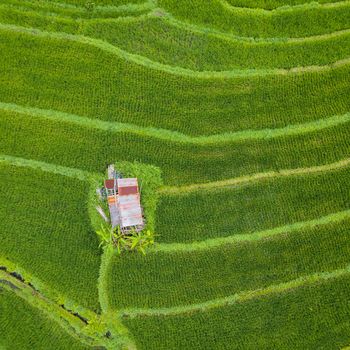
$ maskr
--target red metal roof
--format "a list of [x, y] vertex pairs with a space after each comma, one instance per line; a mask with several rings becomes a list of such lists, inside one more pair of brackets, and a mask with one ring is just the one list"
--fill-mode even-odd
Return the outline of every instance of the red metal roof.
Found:
[[124, 195], [129, 195], [138, 194], [139, 192], [138, 187], [138, 183], [137, 178], [123, 178], [117, 180], [118, 186], [118, 191], [119, 195], [123, 196]]
[[121, 228], [130, 226], [143, 225], [142, 208], [141, 210], [139, 190], [137, 178], [123, 178], [117, 180], [118, 184], [118, 191], [119, 197], [118, 197], [120, 217], [121, 217]]
[[123, 196], [126, 195], [138, 194], [138, 187], [134, 186], [129, 186], [131, 187], [119, 187], [118, 190], [119, 195]]
[[143, 221], [142, 212], [140, 204], [140, 199], [139, 195], [128, 195], [124, 196], [120, 196], [118, 197], [120, 217], [121, 217], [121, 227], [126, 227], [131, 226], [142, 225]]
[[115, 180], [113, 179], [107, 179], [106, 181], [105, 179], [104, 185], [105, 183], [105, 188], [110, 189], [114, 189], [115, 187]]

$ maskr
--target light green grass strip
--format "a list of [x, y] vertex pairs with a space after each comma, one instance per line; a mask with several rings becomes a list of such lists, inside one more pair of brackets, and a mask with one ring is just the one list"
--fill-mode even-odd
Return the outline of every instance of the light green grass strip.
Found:
[[332, 7], [333, 4], [345, 2], [343, 0], [339, 0], [331, 2], [325, 3], [327, 2], [321, 3], [317, 0], [315, 1], [311, 0], [309, 1], [305, 1], [304, 3], [289, 5], [282, 5], [269, 9], [264, 8], [259, 6], [260, 7], [250, 7], [238, 6], [231, 4], [226, 0], [220, 0], [223, 5], [226, 6], [236, 9], [242, 9], [240, 8], [247, 9], [259, 9], [267, 11], [277, 11], [284, 10], [288, 8], [289, 9], [301, 8], [313, 6], [313, 7], [317, 6], [317, 7], [321, 6]]
[[[89, 310], [89, 319], [87, 325], [78, 318], [39, 292], [34, 290], [28, 285], [20, 281], [13, 277], [5, 271], [0, 270], [0, 286], [11, 292], [13, 292], [18, 296], [34, 307], [43, 312], [47, 317], [56, 322], [68, 333], [84, 344], [91, 346], [103, 346], [107, 349], [112, 350], [132, 350], [136, 349], [135, 345], [130, 339], [127, 329], [121, 323], [117, 315], [113, 314], [113, 321], [111, 321], [112, 315], [105, 316], [101, 316]], [[109, 329], [113, 337], [109, 339], [104, 336]], [[3, 281], [11, 282], [9, 284]]]
[[[87, 13], [85, 14], [93, 13], [94, 11], [107, 13], [111, 12], [116, 13], [120, 12], [122, 13], [126, 11], [129, 12], [139, 12], [145, 10], [151, 10], [156, 6], [156, 2], [153, 0], [148, 0], [143, 3], [139, 4], [131, 3], [117, 6], [115, 5], [94, 5], [93, 10], [89, 12], [86, 7], [80, 6], [76, 4], [70, 4], [61, 2], [47, 1], [42, 1], [36, 3], [32, 1], [19, 1], [13, 0], [4, 4], [14, 6], [19, 5], [22, 7], [32, 7], [35, 5], [40, 9], [50, 10], [51, 15], [55, 8], [60, 9], [77, 10]], [[89, 1], [85, 2], [89, 4]]]
[[337, 223], [350, 218], [350, 209], [334, 213], [315, 219], [307, 221], [299, 222], [253, 233], [242, 234], [238, 234], [230, 236], [214, 238], [196, 242], [188, 243], [166, 243], [158, 244], [151, 250], [154, 252], [175, 253], [180, 252], [192, 252], [200, 250], [206, 250], [229, 244], [236, 244], [242, 242], [252, 242], [270, 238], [276, 236], [283, 234], [290, 233], [306, 229], [311, 229], [315, 227], [332, 223]]
[[[284, 37], [266, 38], [244, 37], [219, 31], [215, 29], [206, 27], [202, 27], [192, 23], [183, 22], [177, 19], [170, 14], [165, 12], [162, 8], [157, 8], [154, 3], [151, 1], [139, 5], [133, 4], [132, 7], [127, 6], [127, 10], [131, 13], [124, 16], [118, 17], [102, 17], [82, 18], [83, 22], [96, 23], [121, 23], [119, 22], [130, 23], [141, 22], [150, 18], [159, 18], [160, 14], [162, 15], [162, 21], [166, 22], [168, 25], [182, 29], [194, 33], [211, 36], [222, 40], [235, 43], [244, 41], [244, 42], [267, 43], [283, 43], [306, 42], [310, 42], [322, 41], [345, 36], [350, 33], [350, 29], [346, 29], [324, 34], [315, 35], [306, 37], [288, 38]], [[58, 13], [55, 18], [67, 19], [72, 17]], [[0, 7], [6, 8], [13, 7], [13, 5], [5, 4], [0, 4]], [[95, 8], [102, 12], [105, 7], [96, 6]], [[124, 5], [115, 8], [125, 11]], [[24, 3], [20, 3], [21, 8]], [[76, 5], [70, 5], [74, 8]], [[60, 2], [58, 5], [62, 5]], [[81, 10], [85, 10], [82, 7]]]
[[33, 117], [39, 117], [55, 121], [71, 123], [80, 126], [104, 131], [117, 133], [121, 132], [134, 134], [136, 135], [156, 138], [162, 140], [174, 142], [202, 145], [216, 145], [222, 143], [236, 142], [248, 140], [268, 139], [280, 137], [304, 134], [325, 129], [350, 122], [350, 113], [330, 117], [302, 124], [290, 125], [282, 128], [255, 130], [249, 130], [206, 136], [191, 136], [174, 131], [149, 127], [144, 127], [128, 123], [114, 122], [109, 122], [57, 111], [21, 106], [16, 104], [0, 102], [0, 110], [23, 114]]
[[65, 176], [79, 179], [80, 180], [87, 180], [96, 175], [79, 169], [65, 167], [57, 165], [34, 160], [21, 158], [8, 155], [0, 154], [0, 164], [1, 162], [5, 163], [20, 167], [28, 167], [33, 169], [37, 169], [46, 172], [48, 172]]
[[[50, 16], [57, 20], [67, 20], [73, 23], [79, 21], [89, 23], [116, 23], [120, 22], [131, 23], [141, 21], [149, 17], [153, 16], [151, 11], [155, 8], [153, 7], [146, 6], [136, 9], [130, 9], [128, 13], [123, 14], [123, 16], [113, 17], [100, 16], [86, 17], [82, 17], [76, 16], [76, 18], [73, 18], [67, 14], [58, 13], [54, 14], [50, 13]], [[46, 10], [41, 8], [37, 9], [29, 9], [23, 8], [21, 3], [20, 7], [15, 7], [14, 5], [4, 4], [0, 4], [0, 12], [2, 9], [9, 10], [14, 9], [18, 11], [24, 12], [26, 14], [35, 14], [36, 16], [40, 15], [42, 18], [46, 18], [47, 16], [46, 12], [44, 13], [42, 12]], [[117, 16], [123, 10], [117, 11], [117, 8], [113, 15]], [[104, 10], [103, 10], [98, 12], [103, 14]]]
[[328, 71], [337, 67], [343, 66], [350, 63], [350, 58], [343, 59], [323, 66], [315, 66], [299, 67], [288, 69], [238, 69], [227, 71], [195, 71], [184, 68], [172, 66], [153, 61], [143, 56], [129, 53], [119, 48], [104, 41], [80, 35], [75, 35], [57, 32], [50, 32], [13, 25], [5, 24], [0, 24], [0, 30], [21, 33], [38, 37], [69, 41], [92, 46], [114, 55], [125, 60], [148, 68], [165, 72], [170, 74], [190, 77], [202, 79], [223, 78], [229, 78], [255, 76], [276, 75], [299, 74], [307, 72], [313, 72]]
[[[347, 35], [350, 31], [350, 29], [346, 29], [324, 34], [315, 35], [306, 37], [288, 38], [284, 37], [278, 38], [279, 37], [271, 38], [262, 38], [248, 37], [240, 36], [219, 31], [213, 28], [205, 27], [200, 26], [192, 23], [187, 22], [183, 22], [177, 19], [170, 14], [165, 14], [162, 20], [168, 23], [168, 24], [184, 30], [194, 32], [194, 33], [207, 35], [231, 42], [239, 42], [243, 41], [247, 42], [266, 43], [293, 43], [310, 42], [321, 41], [339, 37], [343, 35]], [[147, 16], [151, 18], [152, 13]]]
[[[33, 292], [33, 289], [26, 284], [21, 282], [4, 271], [0, 270], [0, 286], [11, 292], [13, 292], [19, 297], [23, 299], [32, 306], [40, 310], [50, 319], [58, 323], [65, 331], [78, 340], [83, 343], [91, 346], [104, 344], [105, 342], [102, 337], [99, 340], [95, 338], [87, 331], [89, 327], [83, 323], [80, 319], [74, 316], [55, 303], [51, 301], [38, 292]], [[4, 281], [8, 282], [12, 285], [2, 282]]]
[[[25, 288], [23, 293], [18, 295], [29, 303], [38, 308], [54, 314], [53, 320], [57, 321], [62, 326], [72, 335], [82, 341], [81, 336], [88, 336], [89, 345], [97, 346], [103, 344], [106, 349], [115, 350], [136, 350], [136, 347], [128, 330], [122, 323], [118, 316], [109, 309], [107, 285], [106, 280], [110, 263], [115, 251], [107, 248], [101, 257], [100, 273], [98, 281], [98, 295], [102, 313], [100, 315], [71, 301], [62, 299], [60, 296], [48, 291], [47, 287], [38, 279], [7, 259], [0, 256], [0, 265], [7, 267], [7, 271], [18, 272], [28, 282], [30, 281], [36, 288], [45, 291], [46, 297], [39, 292], [33, 294], [33, 290], [25, 283], [24, 284], [0, 269], [0, 287], [1, 285], [1, 277], [5, 280], [17, 282], [20, 286]], [[80, 171], [81, 170], [62, 167], [46, 163], [8, 156], [0, 155], [0, 163], [3, 162], [17, 166], [29, 167], [40, 170], [90, 181], [90, 194], [95, 194], [96, 182], [100, 177], [98, 175]], [[68, 308], [78, 312], [89, 320], [87, 326], [77, 318], [73, 316], [67, 311], [61, 308], [57, 303], [64, 303]], [[106, 338], [105, 335], [108, 330], [112, 332], [112, 338]], [[35, 303], [38, 298], [44, 305]], [[31, 297], [28, 301], [27, 294], [31, 292]], [[72, 322], [78, 323], [76, 328]], [[45, 306], [48, 306], [49, 310], [47, 311]], [[12, 287], [8, 290], [12, 291]], [[81, 329], [82, 324], [84, 328]]]
[[202, 312], [206, 312], [214, 309], [233, 305], [237, 303], [246, 302], [256, 298], [267, 297], [274, 294], [287, 292], [288, 291], [305, 286], [310, 285], [340, 277], [350, 273], [350, 264], [347, 267], [330, 272], [318, 273], [303, 277], [290, 281], [270, 286], [266, 288], [241, 292], [224, 298], [220, 298], [201, 303], [184, 306], [156, 309], [128, 309], [120, 312], [121, 316], [130, 318], [143, 317], [172, 316]]
[[107, 278], [108, 280], [109, 267], [111, 263], [112, 258], [115, 253], [113, 248], [109, 245], [103, 248], [103, 253], [101, 257], [101, 261], [98, 282], [98, 293], [99, 301], [102, 313], [103, 314], [107, 314], [111, 311], [109, 303], [108, 292], [108, 285]]
[[349, 5], [350, 3], [348, 0], [326, 3], [321, 4], [317, 2], [313, 1], [307, 2], [306, 3], [289, 6], [282, 6], [271, 10], [260, 8], [239, 7], [232, 5], [225, 0], [218, 0], [222, 7], [230, 12], [238, 12], [241, 14], [248, 14], [246, 15], [254, 14], [258, 14], [265, 15], [270, 17], [275, 15], [275, 14], [279, 15], [284, 13], [293, 12], [297, 9], [325, 9], [330, 8], [345, 7]]
[[350, 166], [350, 157], [333, 163], [322, 165], [305, 168], [287, 169], [259, 173], [228, 179], [199, 184], [193, 184], [182, 186], [164, 186], [158, 191], [163, 194], [172, 195], [170, 194], [176, 195], [204, 190], [216, 190], [221, 188], [239, 186], [249, 184], [257, 181], [266, 180], [273, 178], [313, 174], [345, 168]]

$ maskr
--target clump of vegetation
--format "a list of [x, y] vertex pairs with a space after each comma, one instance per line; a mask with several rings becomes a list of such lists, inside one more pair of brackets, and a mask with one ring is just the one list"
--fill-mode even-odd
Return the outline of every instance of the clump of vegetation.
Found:
[[93, 2], [87, 1], [89, 2], [84, 3], [86, 4], [84, 5], [86, 10], [90, 12], [92, 12], [93, 11], [95, 7], [95, 3]]
[[99, 246], [112, 246], [116, 247], [117, 253], [120, 254], [124, 251], [132, 251], [141, 252], [144, 256], [146, 253], [146, 249], [154, 244], [154, 234], [149, 230], [136, 231], [134, 228], [125, 233], [121, 231], [119, 226], [113, 229], [110, 225], [101, 225], [101, 229], [96, 231], [101, 241]]

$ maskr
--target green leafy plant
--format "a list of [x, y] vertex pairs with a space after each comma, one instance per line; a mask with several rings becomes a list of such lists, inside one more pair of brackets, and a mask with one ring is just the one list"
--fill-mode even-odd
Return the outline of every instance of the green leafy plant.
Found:
[[122, 233], [119, 228], [114, 232], [113, 237], [113, 242], [117, 249], [118, 255], [123, 251], [134, 251], [141, 252], [144, 256], [146, 253], [146, 249], [150, 247], [150, 246], [154, 244], [154, 234], [150, 230], [142, 231], [137, 232], [135, 229], [131, 229], [128, 233]]
[[100, 239], [100, 242], [99, 247], [108, 245], [109, 244], [112, 242], [112, 237], [114, 233], [114, 231], [110, 225], [101, 225], [101, 229], [96, 231], [97, 234]]
[[92, 12], [93, 11], [95, 7], [95, 3], [93, 2], [87, 1], [89, 2], [84, 3], [86, 4], [84, 5], [86, 10], [90, 12]]
[[127, 232], [122, 232], [119, 226], [113, 229], [111, 226], [101, 225], [101, 229], [96, 231], [96, 232], [100, 239], [100, 243], [99, 247], [113, 245], [116, 249], [118, 254], [120, 254], [124, 251], [134, 251], [141, 252], [144, 256], [146, 253], [146, 249], [154, 244], [154, 234], [149, 230], [141, 231], [137, 232], [134, 228]]

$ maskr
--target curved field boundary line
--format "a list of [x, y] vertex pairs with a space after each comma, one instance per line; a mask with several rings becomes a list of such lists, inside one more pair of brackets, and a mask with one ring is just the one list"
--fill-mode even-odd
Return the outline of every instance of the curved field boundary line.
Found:
[[85, 181], [96, 175], [79, 169], [65, 167], [49, 163], [16, 157], [8, 155], [0, 154], [0, 164], [3, 162], [12, 165], [20, 167], [28, 167], [30, 168], [61, 175], [74, 178]]
[[36, 29], [7, 24], [0, 23], [0, 30], [27, 34], [37, 37], [69, 41], [92, 46], [114, 55], [127, 61], [152, 69], [164, 72], [170, 74], [202, 79], [224, 78], [247, 77], [253, 77], [273, 75], [279, 75], [300, 74], [308, 72], [316, 72], [327, 71], [346, 65], [350, 64], [350, 58], [343, 59], [323, 66], [316, 66], [297, 67], [289, 69], [238, 69], [227, 71], [194, 71], [189, 69], [162, 64], [151, 60], [143, 56], [130, 53], [104, 41], [81, 35], [76, 35], [58, 32], [49, 32]]
[[21, 266], [4, 256], [0, 254], [0, 271], [3, 271], [3, 268], [5, 268], [5, 273], [11, 277], [11, 274], [15, 273], [21, 276], [24, 280], [23, 284], [28, 287], [42, 295], [48, 300], [58, 305], [64, 305], [65, 307], [73, 312], [77, 311], [77, 313], [86, 319], [91, 320], [97, 319], [95, 318], [100, 316], [91, 309], [84, 306], [79, 305], [76, 301], [68, 298], [66, 296], [59, 293], [54, 289], [50, 288], [47, 284], [25, 269]]
[[321, 130], [350, 122], [350, 112], [343, 115], [338, 115], [302, 124], [291, 125], [283, 128], [255, 130], [249, 130], [220, 134], [205, 136], [191, 136], [175, 131], [150, 127], [144, 127], [132, 124], [119, 122], [109, 122], [57, 111], [21, 106], [16, 104], [0, 102], [0, 110], [28, 115], [32, 117], [40, 117], [55, 121], [72, 123], [83, 127], [117, 133], [121, 132], [156, 138], [164, 141], [202, 145], [217, 145], [221, 143], [237, 142], [242, 141], [249, 140], [268, 139], [280, 137], [304, 134]]
[[[141, 14], [129, 15], [113, 18], [115, 17], [101, 17], [85, 18], [81, 18], [80, 21], [83, 22], [90, 23], [88, 24], [94, 23], [92, 24], [99, 23], [107, 24], [114, 23], [121, 23], [125, 24], [141, 22], [149, 18], [153, 18], [154, 16], [152, 11], [148, 12], [142, 13]], [[93, 37], [88, 36], [92, 39]]]
[[224, 298], [220, 298], [201, 303], [175, 307], [156, 309], [127, 309], [120, 312], [120, 316], [131, 318], [168, 316], [185, 315], [201, 312], [206, 312], [210, 310], [233, 305], [237, 303], [246, 302], [258, 298], [267, 297], [274, 294], [283, 293], [298, 288], [323, 282], [350, 274], [350, 264], [347, 267], [329, 272], [317, 273], [303, 277], [283, 283], [272, 285], [266, 288], [241, 292]]
[[295, 223], [266, 230], [253, 233], [242, 234], [238, 234], [231, 236], [214, 238], [190, 243], [161, 243], [152, 249], [153, 252], [175, 253], [180, 252], [192, 252], [200, 250], [207, 250], [229, 244], [235, 244], [243, 242], [253, 242], [287, 233], [291, 233], [305, 229], [311, 229], [315, 227], [332, 223], [338, 223], [350, 218], [350, 209], [343, 211], [334, 213], [315, 219], [307, 221]]
[[[67, 9], [74, 10], [79, 10], [88, 13], [87, 8], [82, 6], [61, 2], [49, 1], [43, 1], [39, 3], [34, 3], [31, 1], [12, 1], [3, 3], [7, 5], [12, 5], [14, 6], [19, 5], [23, 7], [27, 6], [32, 7], [34, 5], [41, 9], [50, 9], [51, 11], [57, 8]], [[117, 6], [113, 5], [95, 5], [93, 8], [94, 10], [106, 12], [112, 11], [114, 12], [133, 11], [137, 12], [141, 10], [154, 8], [156, 6], [156, 2], [153, 0], [148, 0], [143, 3], [139, 4], [131, 3], [126, 4]]]
[[[154, 2], [150, 1], [143, 4], [142, 8], [134, 11], [135, 13], [130, 9], [130, 14], [120, 17], [103, 17], [81, 18], [84, 22], [111, 23], [120, 22], [131, 23], [140, 22], [146, 19], [153, 18], [159, 19], [161, 13], [161, 20], [172, 26], [194, 33], [203, 34], [218, 38], [219, 39], [231, 42], [238, 43], [243, 41], [257, 44], [272, 43], [282, 44], [285, 43], [293, 43], [323, 41], [330, 39], [339, 37], [350, 33], [350, 29], [346, 29], [324, 34], [315, 35], [311, 36], [294, 38], [284, 38], [286, 37], [278, 38], [265, 38], [245, 37], [218, 31], [218, 30], [206, 27], [204, 28], [195, 24], [180, 21], [174, 17], [170, 13], [166, 13], [164, 9], [155, 6]], [[72, 18], [67, 15], [58, 14], [54, 17], [65, 19]], [[9, 4], [0, 4], [0, 7], [8, 8]], [[138, 14], [141, 10], [150, 12]]]
[[268, 16], [272, 16], [278, 14], [289, 12], [293, 12], [298, 9], [321, 9], [334, 8], [348, 6], [350, 2], [347, 0], [327, 3], [307, 2], [303, 4], [299, 4], [291, 6], [282, 6], [271, 10], [260, 8], [239, 7], [232, 5], [225, 0], [218, 0], [222, 7], [230, 12], [237, 12], [244, 13], [248, 15], [253, 13], [258, 14], [262, 14]]
[[[38, 308], [41, 309], [42, 304], [38, 304], [37, 300], [45, 302], [43, 305], [49, 308], [48, 312], [54, 316], [52, 319], [56, 321], [66, 328], [69, 333], [81, 340], [80, 336], [88, 336], [89, 345], [101, 345], [102, 342], [106, 349], [115, 350], [135, 350], [136, 348], [128, 329], [122, 323], [117, 314], [109, 310], [103, 308], [104, 304], [101, 303], [102, 314], [98, 314], [90, 309], [78, 305], [75, 301], [67, 299], [51, 290], [48, 290], [46, 285], [21, 267], [5, 258], [0, 255], [0, 267], [5, 267], [5, 271], [0, 268], [0, 288], [2, 285], [2, 281], [11, 281], [10, 288], [13, 281], [17, 283], [18, 292], [22, 292], [19, 287], [25, 287], [24, 293], [19, 296], [29, 303]], [[9, 274], [15, 272], [24, 278], [26, 282], [21, 282]], [[79, 314], [89, 321], [87, 326], [81, 319], [75, 316]], [[108, 330], [112, 332], [113, 338], [106, 338], [105, 334]], [[27, 299], [27, 293], [30, 293], [30, 300]], [[112, 257], [109, 253], [108, 260]], [[81, 330], [82, 325], [84, 327], [82, 332]], [[98, 283], [98, 288], [102, 287]], [[99, 302], [101, 300], [99, 293]], [[8, 290], [12, 291], [12, 287]], [[60, 316], [63, 312], [63, 317]]]
[[234, 5], [230, 3], [226, 0], [223, 0], [221, 1], [231, 7], [236, 8], [255, 9], [259, 9], [267, 11], [282, 10], [283, 8], [287, 8], [304, 7], [307, 5], [311, 6], [310, 5], [315, 2], [319, 5], [328, 5], [341, 2], [344, 2], [344, 0], [339, 0], [331, 2], [325, 3], [320, 3], [319, 1], [315, 1], [309, 0], [311, 1], [306, 1], [303, 3], [292, 5], [282, 5], [274, 7], [270, 9], [265, 8], [260, 6], [252, 7], [240, 6]]
[[0, 286], [8, 291], [13, 292], [32, 306], [40, 310], [50, 319], [57, 323], [68, 333], [76, 339], [87, 345], [101, 345], [103, 339], [98, 339], [93, 337], [86, 331], [87, 327], [84, 322], [67, 311], [54, 302], [48, 299], [38, 292], [34, 290], [26, 284], [13, 277], [4, 271], [0, 270]]
[[[104, 15], [104, 10], [99, 10], [94, 16], [90, 17], [84, 17], [83, 14], [89, 14], [84, 12], [79, 16], [77, 13], [76, 17], [73, 17], [68, 14], [60, 13], [50, 13], [50, 17], [59, 20], [69, 20], [74, 24], [77, 20], [88, 23], [95, 22], [101, 23], [112, 22], [112, 23], [119, 22], [123, 22], [130, 23], [142, 20], [148, 16], [154, 16], [152, 10], [156, 9], [154, 6], [147, 3], [144, 6], [136, 8], [115, 8], [110, 17]], [[0, 8], [14, 10], [20, 12], [25, 12], [26, 15], [33, 14], [41, 16], [42, 18], [48, 16], [46, 14], [49, 10], [45, 8], [40, 8], [36, 9], [23, 6], [23, 4], [19, 5], [14, 5], [3, 3], [5, 4], [0, 4]], [[123, 16], [114, 17], [120, 14]]]
[[[181, 21], [177, 19], [170, 14], [166, 14], [166, 15], [162, 17], [162, 20], [175, 27], [196, 33], [208, 35], [216, 37], [220, 39], [232, 42], [239, 42], [241, 41], [260, 44], [259, 43], [265, 44], [263, 43], [301, 43], [306, 42], [321, 41], [329, 39], [348, 34], [350, 31], [350, 29], [346, 29], [325, 34], [322, 34], [304, 37], [290, 38], [281, 37], [281, 38], [276, 37], [268, 38], [260, 38], [239, 36], [232, 34], [222, 32], [213, 28], [205, 27], [198, 25]], [[152, 17], [152, 12], [148, 15]]]
[[275, 178], [302, 175], [307, 175], [341, 169], [350, 166], [350, 157], [333, 163], [322, 165], [305, 168], [285, 169], [277, 171], [272, 171], [253, 174], [240, 177], [217, 181], [199, 184], [194, 184], [182, 186], [165, 186], [158, 190], [160, 193], [170, 195], [172, 194], [177, 195], [185, 193], [186, 194], [202, 190], [216, 190], [222, 188], [248, 184], [253, 182]]
[[114, 251], [109, 245], [103, 248], [103, 253], [101, 256], [101, 260], [97, 287], [98, 289], [98, 296], [101, 309], [103, 314], [107, 314], [111, 311], [109, 302], [108, 293], [108, 282], [107, 282], [109, 270], [112, 258], [114, 255]]
[[[113, 315], [113, 322], [110, 315], [99, 315], [89, 310], [90, 319], [85, 324], [81, 319], [74, 315], [75, 311], [73, 309], [71, 312], [59, 305], [25, 283], [20, 281], [5, 271], [0, 270], [0, 286], [9, 291], [14, 293], [32, 306], [43, 312], [47, 317], [60, 325], [65, 331], [78, 340], [83, 343], [90, 346], [99, 346], [103, 345], [105, 349], [116, 350], [121, 349], [130, 350], [137, 349], [129, 337], [128, 331], [121, 323], [117, 315]], [[109, 339], [105, 335], [108, 330], [112, 331], [113, 338]]]
[[[226, 41], [235, 43], [244, 42], [249, 42], [255, 44], [274, 43], [278, 44], [323, 41], [339, 37], [344, 36], [350, 33], [350, 29], [346, 29], [324, 34], [305, 37], [291, 38], [266, 38], [244, 37], [230, 34], [206, 27], [204, 28], [192, 23], [183, 22], [177, 19], [170, 14], [166, 13], [164, 9], [156, 7], [150, 0], [149, 2], [149, 6], [141, 9], [148, 12], [137, 14], [141, 11], [140, 9], [134, 13], [130, 10], [130, 14], [120, 17], [103, 17], [81, 18], [82, 21], [92, 23], [117, 23], [121, 22], [128, 23], [134, 23], [143, 21], [150, 18], [155, 18], [159, 19], [161, 13], [161, 20], [165, 22], [169, 25], [175, 27], [194, 33], [211, 36]], [[67, 15], [58, 14], [54, 17], [65, 19], [72, 18]], [[8, 8], [10, 5], [6, 4], [0, 4], [0, 7]]]

